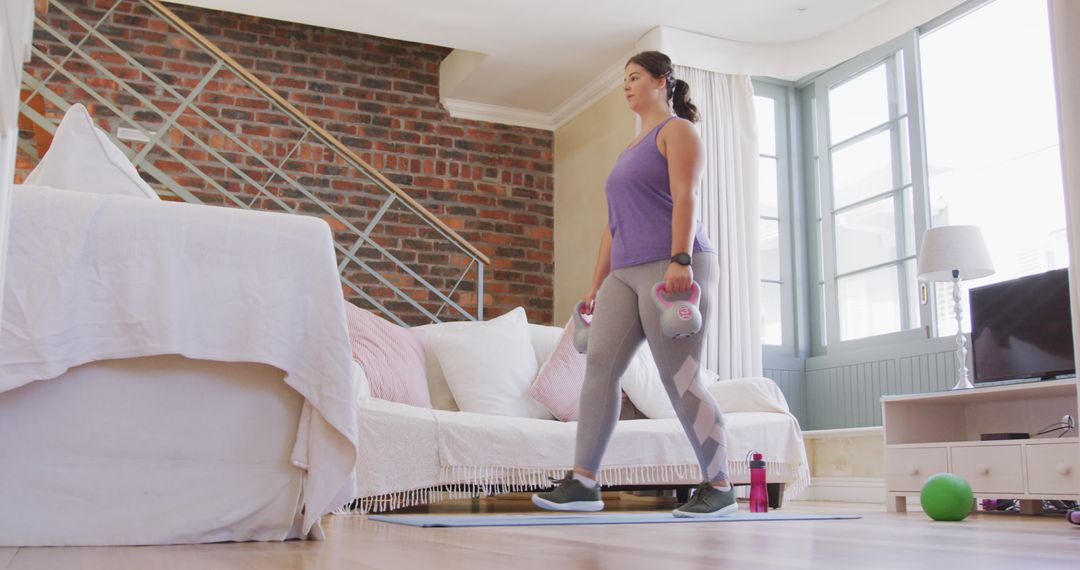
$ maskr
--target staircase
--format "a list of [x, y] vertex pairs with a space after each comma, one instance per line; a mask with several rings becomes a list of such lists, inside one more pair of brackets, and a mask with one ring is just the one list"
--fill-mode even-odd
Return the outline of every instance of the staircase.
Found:
[[[21, 155], [39, 158], [63, 114], [72, 103], [79, 102], [90, 108], [98, 123], [165, 199], [317, 216], [327, 221], [333, 230], [344, 295], [402, 325], [465, 319], [483, 320], [483, 275], [488, 258], [355, 152], [156, 0], [102, 0], [70, 8], [68, 0], [51, 0], [49, 16], [37, 15], [33, 57], [48, 73], [24, 73], [22, 115], [36, 137], [19, 141]], [[141, 53], [132, 53], [134, 45], [125, 35], [133, 32], [150, 45]]]

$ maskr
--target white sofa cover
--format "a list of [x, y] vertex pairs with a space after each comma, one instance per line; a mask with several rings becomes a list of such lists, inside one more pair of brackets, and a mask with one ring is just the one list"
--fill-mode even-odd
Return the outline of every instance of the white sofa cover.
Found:
[[[358, 405], [357, 511], [367, 513], [486, 494], [525, 491], [549, 486], [549, 477], [561, 477], [572, 465], [577, 422], [501, 416], [440, 409], [427, 409], [370, 398], [361, 379]], [[784, 498], [793, 498], [809, 484], [809, 471], [801, 430], [776, 383], [763, 377], [718, 381], [709, 387], [724, 412], [728, 431], [729, 475], [737, 485], [750, 482], [746, 458], [751, 450], [761, 451], [766, 459], [769, 483], [785, 483]], [[677, 419], [632, 419], [619, 421], [598, 479], [606, 486], [639, 485], [643, 486], [688, 485], [700, 482], [700, 470], [692, 449]], [[540, 325], [529, 325], [538, 360], [545, 360], [556, 344], [562, 329]]]

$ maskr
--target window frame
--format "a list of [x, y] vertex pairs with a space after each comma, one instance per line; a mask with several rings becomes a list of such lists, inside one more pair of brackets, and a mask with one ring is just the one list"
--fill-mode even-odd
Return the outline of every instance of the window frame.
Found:
[[[912, 220], [910, 226], [902, 219], [906, 214], [903, 208], [896, 208], [898, 244], [907, 238], [903, 233], [909, 226], [913, 232], [914, 251], [882, 265], [898, 268], [898, 287], [909, 282], [910, 276], [903, 275], [905, 260], [914, 260], [922, 241], [922, 235], [928, 225], [926, 163], [918, 55], [918, 29], [914, 29], [827, 71], [804, 83], [807, 87], [802, 93], [803, 105], [808, 107], [810, 98], [814, 101], [811, 120], [816, 120], [817, 130], [806, 154], [808, 175], [812, 175], [814, 160], [819, 158], [813, 194], [820, 211], [808, 209], [807, 222], [816, 238], [817, 214], [822, 215], [821, 241], [812, 250], [811, 267], [823, 266], [825, 287], [823, 308], [820, 301], [814, 302], [816, 310], [811, 321], [816, 321], [824, 314], [826, 338], [822, 339], [820, 333], [814, 334], [813, 351], [823, 353], [829, 349], [838, 351], [885, 345], [929, 337], [933, 318], [925, 284], [916, 282], [916, 291], [901, 295], [901, 324], [908, 327], [899, 331], [841, 341], [835, 232], [835, 213], [832, 188], [832, 151], [883, 126], [874, 127], [829, 147], [829, 129], [828, 94], [831, 87], [852, 79], [892, 58], [897, 53], [902, 54], [903, 85], [894, 84], [896, 73], [888, 73], [890, 92], [901, 94], [907, 111], [901, 114], [891, 107], [888, 125], [906, 116], [908, 136], [906, 147], [895, 143], [899, 129], [889, 128], [892, 133], [893, 160], [897, 166], [910, 165], [910, 186], [901, 184], [879, 195], [893, 194], [894, 203], [902, 202], [902, 188], [909, 187], [912, 198]], [[909, 297], [916, 303], [916, 311], [907, 305]], [[908, 315], [916, 319], [909, 322]]]
[[804, 150], [799, 154], [803, 159], [800, 170], [803, 182], [800, 186], [804, 193], [801, 202], [804, 209], [800, 220], [803, 225], [805, 269], [803, 273], [804, 290], [806, 297], [806, 337], [809, 356], [824, 354], [828, 345], [825, 314], [826, 309], [824, 287], [825, 279], [821, 254], [823, 241], [819, 226], [822, 222], [820, 195], [818, 187], [818, 156], [816, 143], [817, 129], [815, 110], [816, 100], [812, 87], [800, 91], [798, 99], [801, 133], [800, 141]]
[[[777, 218], [779, 229], [779, 249], [780, 281], [759, 278], [759, 287], [764, 283], [779, 283], [781, 291], [781, 345], [762, 344], [763, 357], [769, 360], [785, 357], [796, 357], [800, 347], [805, 344], [805, 334], [801, 331], [806, 325], [806, 318], [798, 318], [806, 313], [798, 308], [806, 306], [800, 299], [805, 293], [803, 264], [805, 259], [805, 240], [799, 239], [803, 213], [794, 197], [794, 189], [802, 186], [798, 170], [798, 128], [796, 107], [797, 97], [793, 82], [755, 76], [752, 81], [755, 96], [765, 97], [773, 100], [776, 149], [775, 159], [777, 166]], [[759, 214], [758, 220], [773, 218]], [[770, 156], [759, 151], [758, 157]]]

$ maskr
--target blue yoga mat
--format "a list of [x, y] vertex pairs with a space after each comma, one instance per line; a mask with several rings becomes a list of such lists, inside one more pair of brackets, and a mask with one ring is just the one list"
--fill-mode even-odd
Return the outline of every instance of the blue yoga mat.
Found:
[[807, 515], [776, 513], [739, 513], [722, 517], [702, 519], [688, 518], [677, 518], [668, 512], [662, 513], [628, 513], [553, 515], [544, 514], [506, 515], [369, 515], [370, 520], [426, 528], [466, 527], [516, 526], [578, 525], [589, 524], [635, 524], [776, 521], [841, 520], [861, 519], [860, 516], [834, 515]]

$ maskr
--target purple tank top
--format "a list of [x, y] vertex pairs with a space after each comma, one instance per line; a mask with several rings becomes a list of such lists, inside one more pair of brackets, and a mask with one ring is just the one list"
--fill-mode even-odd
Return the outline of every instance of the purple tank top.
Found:
[[[609, 228], [612, 236], [611, 265], [612, 270], [670, 258], [671, 254], [673, 201], [671, 194], [667, 161], [657, 148], [656, 139], [659, 130], [674, 117], [661, 122], [636, 145], [626, 150], [620, 155], [605, 184], [609, 218]], [[715, 252], [700, 223], [695, 222], [698, 227], [693, 240], [693, 252]]]

